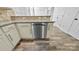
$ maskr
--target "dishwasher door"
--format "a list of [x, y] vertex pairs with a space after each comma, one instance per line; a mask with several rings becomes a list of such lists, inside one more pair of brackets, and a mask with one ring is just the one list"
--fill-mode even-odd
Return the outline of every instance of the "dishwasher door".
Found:
[[38, 39], [42, 38], [46, 38], [47, 32], [47, 23], [34, 23], [33, 25], [33, 29], [34, 33], [33, 31], [34, 35], [34, 38]]

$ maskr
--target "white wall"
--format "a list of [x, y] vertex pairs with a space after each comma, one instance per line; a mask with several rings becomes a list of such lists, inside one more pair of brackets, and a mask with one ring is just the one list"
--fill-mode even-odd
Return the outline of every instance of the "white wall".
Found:
[[18, 16], [49, 16], [53, 14], [52, 11], [53, 13], [54, 7], [12, 7], [12, 8], [15, 12], [17, 17]]
[[34, 8], [34, 9], [36, 17], [37, 15], [40, 16], [47, 16], [49, 13], [48, 7], [42, 7], [44, 8], [38, 7]]
[[12, 7], [12, 8], [15, 12], [16, 16], [30, 16], [30, 8], [29, 7], [25, 8], [27, 7]]
[[55, 26], [57, 26], [63, 31], [69, 34], [78, 39], [79, 39], [79, 20], [73, 20], [75, 19], [73, 18], [78, 18], [79, 19], [79, 8], [77, 7], [58, 7], [54, 8], [53, 20], [54, 19], [56, 21]]

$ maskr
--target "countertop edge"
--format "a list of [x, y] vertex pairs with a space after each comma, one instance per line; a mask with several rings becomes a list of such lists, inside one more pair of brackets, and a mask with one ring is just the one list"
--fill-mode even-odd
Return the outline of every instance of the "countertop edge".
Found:
[[8, 22], [3, 22], [1, 25], [0, 23], [0, 27], [6, 26], [11, 24], [22, 23], [54, 23], [56, 21], [41, 21], [37, 22], [31, 21], [32, 22], [23, 21], [25, 22], [17, 21], [10, 21]]

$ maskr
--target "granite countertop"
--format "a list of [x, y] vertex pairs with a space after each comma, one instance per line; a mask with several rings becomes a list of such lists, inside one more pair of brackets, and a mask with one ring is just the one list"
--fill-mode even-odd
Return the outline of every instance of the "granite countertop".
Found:
[[36, 21], [32, 20], [31, 21], [25, 20], [18, 20], [20, 21], [16, 20], [14, 21], [0, 21], [0, 25], [1, 27], [4, 26], [11, 24], [18, 23], [32, 23], [39, 22], [50, 23], [54, 23], [56, 21], [51, 21], [39, 20], [34, 20]]

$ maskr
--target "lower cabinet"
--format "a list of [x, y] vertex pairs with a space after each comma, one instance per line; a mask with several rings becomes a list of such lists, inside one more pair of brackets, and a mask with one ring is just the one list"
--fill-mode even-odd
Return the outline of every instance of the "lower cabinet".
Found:
[[16, 45], [20, 40], [20, 36], [14, 24], [9, 24], [11, 25], [7, 25], [3, 27], [2, 28], [5, 33], [7, 37], [11, 42], [14, 47], [16, 46]]
[[33, 38], [32, 34], [33, 36], [32, 31], [32, 24], [30, 23], [21, 23], [17, 24], [17, 25], [21, 38], [26, 39]]
[[11, 42], [5, 35], [0, 28], [0, 51], [9, 51], [13, 49], [14, 48], [12, 44], [11, 43]]
[[47, 32], [47, 27], [48, 23], [19, 23], [17, 24], [16, 24], [21, 37], [21, 38], [26, 39], [31, 39], [42, 38], [46, 38]]

